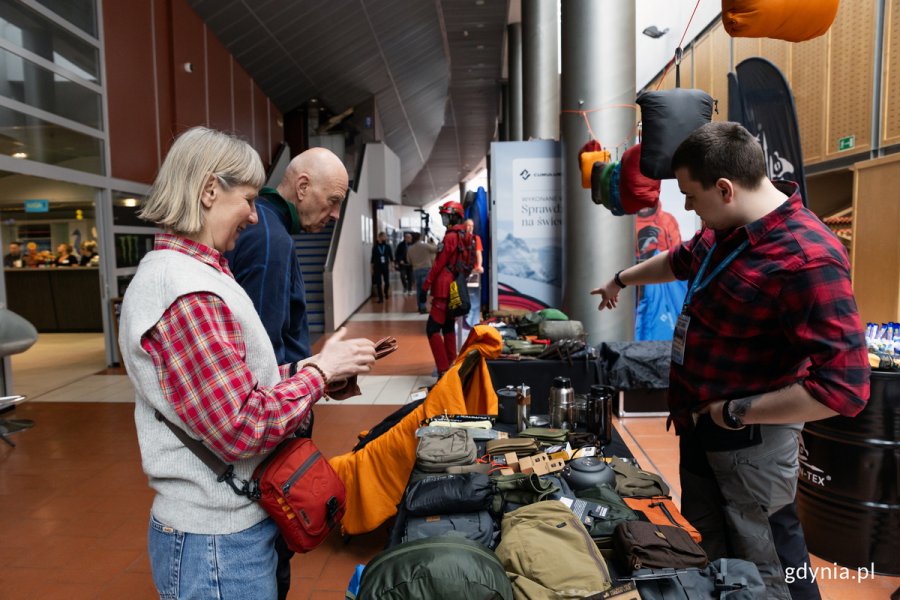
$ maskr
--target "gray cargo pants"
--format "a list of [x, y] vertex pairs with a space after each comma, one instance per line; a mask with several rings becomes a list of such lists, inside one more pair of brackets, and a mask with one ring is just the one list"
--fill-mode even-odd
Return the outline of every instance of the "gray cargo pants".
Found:
[[[761, 430], [762, 443], [754, 446], [733, 450], [705, 451], [696, 435], [686, 434], [681, 437], [681, 459], [682, 513], [703, 535], [702, 545], [711, 560], [722, 557], [739, 558], [756, 563], [767, 587], [767, 598], [789, 600], [793, 597], [819, 597], [815, 582], [803, 582], [797, 590], [785, 583], [784, 567], [798, 567], [809, 560], [801, 527], [792, 508], [797, 488], [800, 431], [796, 425], [762, 425]], [[784, 526], [785, 515], [792, 516], [793, 521]]]

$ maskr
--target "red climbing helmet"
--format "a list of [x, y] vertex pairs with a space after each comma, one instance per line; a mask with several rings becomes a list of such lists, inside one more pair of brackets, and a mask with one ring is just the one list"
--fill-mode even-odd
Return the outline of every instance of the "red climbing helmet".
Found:
[[439, 209], [439, 213], [443, 215], [444, 214], [451, 215], [455, 214], [460, 218], [464, 218], [464, 213], [463, 208], [461, 203], [454, 201], [449, 201], [441, 205]]

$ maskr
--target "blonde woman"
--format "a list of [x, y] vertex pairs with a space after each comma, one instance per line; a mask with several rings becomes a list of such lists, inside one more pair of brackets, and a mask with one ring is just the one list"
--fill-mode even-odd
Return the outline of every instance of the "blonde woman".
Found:
[[156, 493], [151, 512], [148, 546], [154, 580], [162, 599], [275, 599], [276, 593], [274, 541], [278, 530], [261, 508], [223, 483], [153, 415], [157, 411], [233, 466], [237, 477], [246, 480], [265, 455], [304, 424], [311, 406], [323, 396], [326, 382], [368, 372], [374, 360], [374, 345], [367, 339], [346, 339], [343, 329], [327, 341], [321, 353], [305, 364], [277, 365], [271, 343], [249, 297], [235, 281], [222, 254], [233, 247], [242, 229], [257, 222], [254, 200], [265, 177], [260, 159], [248, 143], [207, 128], [193, 128], [176, 139], [161, 168], [140, 216], [167, 232], [156, 237], [154, 249], [143, 258], [123, 300], [119, 345], [136, 394], [135, 418], [144, 471]]

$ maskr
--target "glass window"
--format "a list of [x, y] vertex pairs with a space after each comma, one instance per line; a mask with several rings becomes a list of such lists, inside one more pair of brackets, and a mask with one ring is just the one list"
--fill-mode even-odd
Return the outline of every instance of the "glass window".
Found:
[[99, 55], [97, 47], [81, 39], [26, 7], [2, 0], [0, 4], [0, 36], [11, 43], [30, 51], [87, 80], [98, 83], [100, 78]]
[[101, 96], [89, 88], [45, 69], [12, 53], [0, 48], [0, 94], [7, 97], [89, 126], [98, 129], [102, 129], [101, 108]]
[[67, 128], [0, 106], [0, 152], [9, 156], [26, 159], [97, 174], [104, 174], [103, 151], [103, 141], [97, 138], [73, 131]]
[[97, 37], [96, 17], [96, 7], [95, 0], [36, 0], [41, 4], [48, 8], [67, 21], [81, 29], [92, 36]]

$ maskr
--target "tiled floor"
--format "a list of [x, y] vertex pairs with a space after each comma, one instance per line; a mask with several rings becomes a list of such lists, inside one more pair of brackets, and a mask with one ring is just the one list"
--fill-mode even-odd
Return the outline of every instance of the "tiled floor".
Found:
[[[105, 366], [100, 335], [57, 335], [42, 335], [36, 347], [13, 359], [16, 392], [28, 395], [30, 400], [16, 409], [15, 417], [35, 419], [36, 427], [15, 436], [16, 449], [0, 444], [0, 600], [67, 599], [155, 599], [146, 550], [146, 525], [152, 496], [142, 472], [133, 421], [133, 392], [127, 377], [120, 375], [93, 375]], [[371, 373], [359, 379], [363, 396], [349, 401], [320, 403], [316, 409], [316, 442], [327, 456], [346, 452], [355, 444], [357, 433], [367, 429], [395, 410], [416, 387], [433, 384], [431, 355], [424, 337], [424, 319], [415, 313], [414, 299], [396, 295], [385, 305], [366, 305], [347, 325], [350, 335], [376, 338], [389, 334], [398, 338], [401, 350], [377, 363]], [[290, 599], [341, 599], [355, 565], [369, 561], [385, 544], [386, 528], [345, 541], [335, 533], [318, 550], [292, 560], [294, 584]], [[628, 418], [615, 424], [641, 463], [660, 473], [669, 482], [677, 502], [680, 497], [677, 474], [677, 444], [674, 435], [665, 432], [664, 419]], [[825, 600], [887, 599], [900, 583], [900, 578], [879, 577], [864, 583], [819, 581]], [[815, 566], [832, 565], [814, 558]]]

